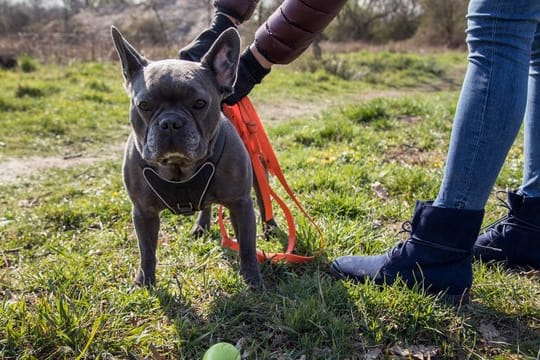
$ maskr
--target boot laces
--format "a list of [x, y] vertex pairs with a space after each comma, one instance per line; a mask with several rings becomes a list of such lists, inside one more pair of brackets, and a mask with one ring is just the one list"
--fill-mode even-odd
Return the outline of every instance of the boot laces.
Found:
[[399, 236], [404, 233], [407, 233], [408, 235], [407, 239], [399, 241], [393, 249], [392, 247], [390, 254], [388, 255], [392, 256], [397, 253], [401, 254], [403, 248], [406, 243], [412, 239], [412, 222], [409, 220], [405, 220], [401, 225], [401, 230], [395, 236]]
[[404, 221], [401, 226], [402, 230], [401, 230], [396, 234], [399, 235], [405, 233], [409, 234], [407, 239], [399, 242], [390, 252], [390, 257], [397, 253], [398, 251], [400, 255], [403, 250], [406, 243], [410, 242], [414, 244], [426, 246], [436, 249], [445, 251], [465, 254], [469, 254], [469, 251], [461, 249], [455, 248], [432, 242], [424, 240], [420, 238], [413, 233], [412, 222], [410, 220]]
[[[503, 199], [502, 194], [506, 194], [508, 191], [496, 191], [496, 198], [501, 202], [497, 205], [508, 209], [508, 214], [505, 216], [487, 225], [482, 229], [483, 233], [489, 236], [490, 241], [489, 244], [492, 244], [496, 238], [505, 235], [508, 227], [514, 227], [529, 231], [536, 231], [540, 232], [540, 226], [536, 225], [514, 216], [512, 209], [509, 203]], [[502, 249], [488, 245], [477, 245], [475, 246], [501, 252]]]
[[401, 230], [396, 234], [399, 235], [403, 233], [408, 233], [410, 236], [412, 233], [412, 222], [409, 220], [405, 220], [401, 225], [402, 230]]

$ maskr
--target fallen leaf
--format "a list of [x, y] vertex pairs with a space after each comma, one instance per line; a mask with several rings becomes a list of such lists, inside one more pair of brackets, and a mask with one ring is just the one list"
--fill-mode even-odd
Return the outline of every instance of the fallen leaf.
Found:
[[418, 359], [430, 359], [435, 356], [439, 353], [440, 349], [438, 346], [427, 346], [421, 345], [417, 346], [413, 345], [412, 347], [411, 345], [411, 350], [413, 358]]
[[154, 344], [150, 344], [149, 347], [149, 348], [152, 353], [152, 357], [149, 359], [158, 360], [165, 360], [165, 358], [159, 353], [157, 348], [156, 348]]
[[490, 323], [481, 323], [481, 324], [478, 329], [478, 330], [481, 334], [484, 340], [490, 341], [494, 340], [500, 336], [500, 332], [496, 329], [494, 325]]
[[431, 357], [436, 357], [440, 350], [440, 347], [431, 345], [432, 346], [417, 345], [413, 345], [408, 348], [404, 348], [399, 345], [395, 345], [389, 350], [394, 354], [400, 357], [405, 358], [410, 358], [422, 360], [427, 360], [433, 358]]
[[383, 224], [382, 220], [378, 219], [377, 219], [372, 222], [374, 223], [372, 223], [375, 228], [380, 228]]
[[377, 360], [382, 353], [382, 349], [379, 347], [367, 351], [369, 352], [364, 356], [364, 360]]
[[373, 190], [377, 196], [384, 199], [389, 199], [389, 195], [387, 191], [380, 182], [379, 183], [378, 181], [372, 184], [371, 185], [372, 192]]
[[530, 278], [540, 278], [540, 270], [536, 270], [532, 269], [533, 270], [519, 272], [521, 273], [519, 274]]

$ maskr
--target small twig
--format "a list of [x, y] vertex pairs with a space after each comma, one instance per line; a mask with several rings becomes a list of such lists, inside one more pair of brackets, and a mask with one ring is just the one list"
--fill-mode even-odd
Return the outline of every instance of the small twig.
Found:
[[24, 249], [21, 247], [17, 247], [19, 248], [15, 248], [2, 251], [3, 253], [8, 254], [13, 253], [17, 253]]
[[72, 155], [66, 155], [62, 158], [65, 160], [73, 159], [74, 158], [78, 158], [82, 157], [82, 154], [74, 154]]

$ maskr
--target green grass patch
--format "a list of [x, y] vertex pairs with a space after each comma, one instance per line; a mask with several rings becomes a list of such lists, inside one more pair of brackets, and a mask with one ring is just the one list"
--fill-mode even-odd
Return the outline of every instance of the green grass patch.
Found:
[[27, 73], [35, 71], [38, 67], [37, 61], [31, 57], [27, 55], [23, 55], [19, 57], [20, 67], [23, 72]]
[[[30, 58], [23, 58], [33, 65], [31, 71], [0, 71], [3, 87], [0, 97], [0, 121], [5, 129], [0, 135], [0, 140], [4, 145], [0, 154], [0, 159], [12, 156], [30, 156], [36, 154], [43, 156], [62, 156], [99, 151], [104, 145], [119, 144], [125, 137], [129, 130], [127, 111], [129, 105], [118, 63], [74, 63], [64, 66], [38, 64]], [[360, 91], [369, 95], [371, 90], [408, 89], [414, 85], [440, 84], [448, 89], [453, 72], [464, 62], [459, 55], [420, 55], [382, 52], [378, 53], [360, 52], [352, 54], [338, 55], [318, 62], [306, 55], [291, 67], [276, 67], [266, 79], [263, 86], [257, 86], [251, 95], [255, 103], [289, 105], [296, 103], [309, 103], [316, 99], [329, 106], [354, 101]], [[367, 66], [371, 77], [345, 76], [331, 66], [336, 61], [343, 62], [349, 68], [357, 70]], [[428, 74], [424, 80], [420, 79], [418, 74]]]
[[[471, 305], [457, 311], [417, 289], [407, 289], [402, 283], [384, 287], [333, 280], [328, 274], [328, 263], [343, 254], [378, 254], [397, 243], [401, 223], [411, 217], [415, 199], [432, 199], [438, 191], [457, 93], [452, 91], [427, 93], [396, 98], [383, 97], [322, 111], [319, 115], [269, 125], [267, 129], [290, 185], [324, 232], [326, 244], [324, 255], [305, 265], [266, 264], [261, 267], [266, 290], [250, 291], [238, 274], [238, 255], [219, 246], [220, 235], [215, 224], [208, 235], [195, 240], [188, 235], [195, 219], [162, 213], [156, 287], [148, 290], [131, 285], [140, 260], [130, 216], [131, 207], [121, 181], [121, 158], [60, 170], [50, 170], [15, 184], [0, 185], [0, 358], [56, 359], [113, 358], [200, 359], [209, 346], [222, 340], [238, 345], [245, 359], [352, 359], [379, 354], [379, 358], [394, 358], [407, 349], [410, 358], [536, 359], [540, 348], [540, 285], [537, 274], [476, 263]], [[9, 156], [66, 150], [65, 142], [84, 133], [90, 146], [108, 146], [126, 133], [127, 101], [121, 90], [116, 65], [74, 64], [64, 69], [57, 68], [29, 73], [1, 73], [9, 78], [0, 102], [3, 120], [15, 115], [25, 131], [18, 135], [14, 121], [6, 123], [10, 135], [1, 139]], [[302, 82], [297, 70], [277, 69], [267, 86], [257, 88], [257, 96], [283, 96], [285, 91], [270, 94], [285, 77], [298, 82], [298, 98], [314, 96], [315, 88], [311, 81]], [[319, 249], [318, 233], [295, 211], [299, 236], [297, 253], [310, 255]], [[501, 188], [521, 178], [522, 142], [517, 143], [497, 184]], [[281, 250], [284, 239], [279, 236], [266, 241], [259, 234], [258, 245], [268, 251]], [[505, 213], [490, 200], [486, 223]], [[355, 81], [329, 75], [329, 93], [343, 81], [353, 87]], [[19, 86], [40, 90], [40, 96], [14, 96]], [[41, 110], [49, 101], [52, 105], [48, 119]], [[21, 145], [22, 149], [9, 149], [11, 140]], [[38, 127], [29, 120], [34, 116], [40, 119]], [[306, 78], [326, 75], [305, 72]], [[285, 221], [277, 211], [278, 222], [284, 227]], [[38, 139], [51, 145], [45, 151]], [[94, 76], [110, 71], [110, 77]]]
[[34, 71], [26, 72], [2, 71], [3, 90], [0, 96], [0, 121], [3, 125], [3, 131], [0, 135], [0, 142], [6, 145], [1, 149], [0, 159], [10, 156], [29, 156], [37, 154], [41, 156], [63, 156], [97, 151], [107, 145], [119, 143], [127, 136], [129, 123], [127, 115], [129, 103], [126, 95], [123, 91], [119, 69], [115, 64], [84, 64], [76, 63], [66, 67], [47, 65], [38, 66]]
[[425, 86], [432, 89], [453, 87], [456, 82], [456, 74], [461, 73], [465, 62], [465, 56], [461, 53], [431, 54], [421, 54], [400, 52], [378, 51], [380, 52], [361, 51], [347, 54], [325, 54], [322, 59], [316, 60], [307, 55], [292, 65], [305, 72], [316, 74], [326, 73], [330, 76], [334, 76], [340, 79], [370, 84], [373, 87], [406, 88], [411, 87], [416, 88]]

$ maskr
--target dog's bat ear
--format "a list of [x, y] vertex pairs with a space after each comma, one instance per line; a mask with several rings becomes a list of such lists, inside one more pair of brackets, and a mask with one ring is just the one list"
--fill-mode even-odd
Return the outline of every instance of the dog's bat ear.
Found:
[[240, 52], [240, 37], [237, 30], [233, 28], [229, 28], [221, 34], [208, 51], [201, 59], [201, 63], [215, 74], [216, 80], [220, 89], [224, 96], [232, 95], [233, 87], [236, 81]]
[[116, 27], [112, 26], [111, 29], [111, 33], [115, 48], [117, 52], [121, 62], [123, 74], [126, 80], [130, 82], [133, 77], [133, 75], [147, 65], [148, 61], [127, 41]]

